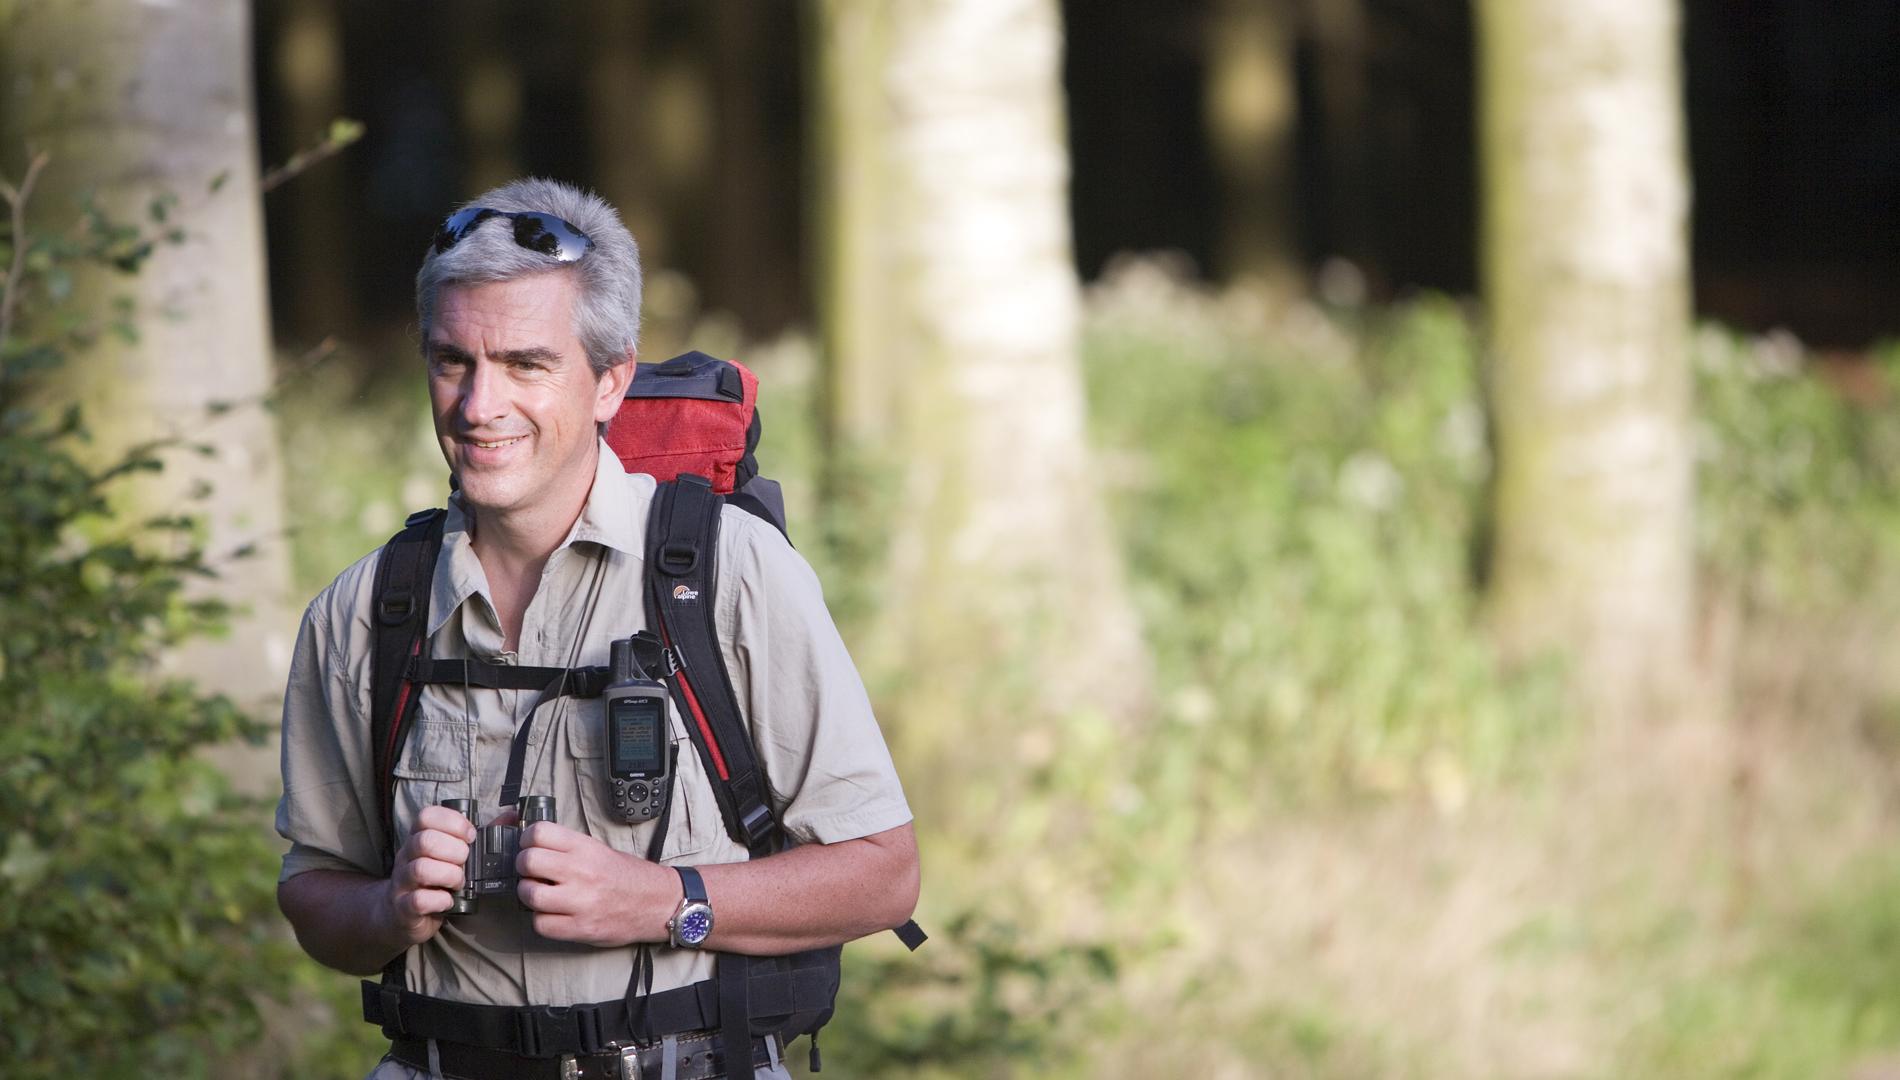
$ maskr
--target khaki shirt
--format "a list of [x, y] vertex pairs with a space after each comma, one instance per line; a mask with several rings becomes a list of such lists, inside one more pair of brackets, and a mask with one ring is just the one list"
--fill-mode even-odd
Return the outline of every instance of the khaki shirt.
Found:
[[[780, 822], [797, 843], [830, 843], [871, 835], [909, 822], [910, 811], [858, 674], [829, 616], [814, 572], [771, 525], [729, 507], [721, 518], [715, 620], [725, 661]], [[523, 623], [518, 652], [503, 652], [502, 632], [459, 498], [451, 497], [442, 551], [433, 574], [428, 646], [436, 658], [479, 657], [498, 663], [553, 667], [605, 665], [612, 640], [644, 629], [643, 558], [647, 511], [656, 483], [647, 474], [628, 474], [604, 443], [586, 507], [564, 543], [550, 556]], [[380, 829], [369, 739], [373, 591], [377, 556], [374, 552], [343, 572], [306, 610], [290, 673], [283, 717], [282, 766], [285, 792], [277, 810], [277, 830], [291, 842], [279, 880], [318, 868], [382, 876]], [[479, 1003], [556, 1005], [617, 999], [625, 993], [636, 950], [555, 942], [533, 933], [530, 913], [505, 896], [481, 899], [477, 913], [448, 920], [439, 934], [406, 954], [408, 988], [432, 995]], [[428, 685], [394, 770], [396, 830], [404, 837], [422, 808], [450, 797], [479, 802], [478, 826], [494, 818], [511, 739], [538, 692]], [[628, 825], [611, 813], [611, 783], [606, 771], [603, 700], [565, 697], [536, 711], [521, 793], [555, 795], [559, 821], [623, 851], [644, 857], [655, 822]], [[678, 763], [662, 863], [694, 865], [744, 861], [749, 853], [727, 835], [711, 786], [678, 712], [668, 708]], [[654, 945], [656, 992], [711, 977], [711, 956]]]

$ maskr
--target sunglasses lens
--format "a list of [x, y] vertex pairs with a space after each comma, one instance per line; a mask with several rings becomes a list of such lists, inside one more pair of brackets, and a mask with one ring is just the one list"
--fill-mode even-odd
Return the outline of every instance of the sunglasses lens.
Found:
[[473, 227], [490, 216], [494, 216], [495, 211], [479, 207], [468, 207], [451, 214], [438, 229], [434, 239], [434, 250], [439, 253], [447, 250], [464, 238]]
[[538, 212], [506, 212], [480, 207], [469, 207], [450, 215], [439, 228], [434, 239], [434, 251], [440, 253], [452, 247], [483, 221], [492, 216], [505, 216], [513, 221], [513, 237], [518, 246], [567, 262], [577, 261], [593, 247], [593, 240], [565, 221], [552, 215]]
[[592, 241], [564, 220], [545, 213], [532, 212], [515, 214], [515, 237], [518, 245], [553, 257], [560, 261], [570, 262], [580, 259], [592, 246]]

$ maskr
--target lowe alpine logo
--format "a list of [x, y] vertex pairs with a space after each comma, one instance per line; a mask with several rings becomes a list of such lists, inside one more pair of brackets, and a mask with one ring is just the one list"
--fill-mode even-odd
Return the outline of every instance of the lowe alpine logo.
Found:
[[698, 592], [684, 584], [678, 584], [672, 591], [673, 598], [679, 602], [691, 602], [698, 598]]

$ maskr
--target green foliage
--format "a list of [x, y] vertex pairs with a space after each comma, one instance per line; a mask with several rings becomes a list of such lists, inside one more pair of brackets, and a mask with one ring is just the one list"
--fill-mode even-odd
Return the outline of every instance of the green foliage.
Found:
[[1092, 413], [1140, 605], [1166, 688], [1164, 742], [1195, 748], [1195, 773], [1254, 791], [1263, 777], [1285, 796], [1429, 787], [1443, 799], [1502, 775], [1516, 752], [1554, 728], [1558, 699], [1546, 672], [1501, 672], [1476, 622], [1475, 576], [1489, 459], [1473, 335], [1464, 314], [1446, 299], [1424, 299], [1348, 326], [1299, 307], [1268, 323], [1262, 314], [1180, 288], [1139, 267], [1102, 290], [1089, 325], [1087, 347]]
[[1867, 369], [1863, 401], [1815, 376], [1797, 342], [1775, 337], [1753, 340], [1709, 328], [1697, 340], [1698, 484], [1698, 536], [1705, 563], [1717, 585], [1739, 591], [1749, 607], [1790, 616], [1838, 614], [1900, 584], [1900, 416], [1882, 400], [1900, 369], [1900, 350], [1890, 348]]
[[260, 739], [265, 730], [224, 700], [162, 675], [156, 662], [164, 649], [217, 625], [223, 606], [187, 596], [187, 583], [206, 574], [188, 517], [128, 521], [113, 507], [115, 489], [161, 467], [158, 447], [142, 447], [113, 465], [93, 465], [79, 409], [56, 414], [28, 403], [47, 372], [101, 333], [135, 334], [124, 306], [101, 312], [68, 307], [73, 271], [89, 265], [136, 273], [155, 240], [90, 210], [81, 228], [65, 235], [27, 240], [8, 231], [0, 245], [0, 267], [11, 263], [14, 243], [29, 242], [10, 292], [30, 333], [0, 342], [0, 479], [9, 509], [0, 519], [0, 717], [0, 789], [6, 793], [8, 827], [0, 869], [0, 1051], [10, 1076], [128, 1075], [207, 1076], [211, 1057], [232, 1052], [261, 1031], [254, 995], [275, 990], [289, 952], [274, 911], [272, 851], [259, 803], [236, 795], [201, 750], [234, 739]]
[[286, 490], [294, 493], [290, 507], [292, 578], [301, 593], [313, 593], [327, 585], [338, 572], [390, 538], [411, 511], [444, 505], [448, 492], [447, 471], [433, 437], [419, 359], [411, 354], [394, 356], [369, 375], [346, 360], [321, 363], [283, 387], [278, 427], [282, 443]]
[[1794, 912], [1767, 916], [1747, 928], [1750, 945], [1736, 957], [1690, 972], [1657, 972], [1662, 1006], [1634, 1032], [1622, 1055], [1627, 1075], [1724, 1078], [1802, 1078], [1827, 1075], [1883, 1075], [1891, 1069], [1900, 1045], [1900, 986], [1894, 978], [1892, 959], [1900, 945], [1900, 865], [1889, 860], [1849, 875], [1848, 879]]
[[933, 940], [915, 955], [876, 940], [850, 948], [837, 1016], [820, 1036], [827, 1068], [849, 1076], [993, 1075], [1012, 1068], [1045, 1071], [1057, 1062], [1075, 1032], [1078, 1007], [1114, 983], [1119, 966], [1113, 950], [1100, 944], [1062, 946], [1030, 940], [1021, 927], [993, 915], [967, 912], [935, 927]]

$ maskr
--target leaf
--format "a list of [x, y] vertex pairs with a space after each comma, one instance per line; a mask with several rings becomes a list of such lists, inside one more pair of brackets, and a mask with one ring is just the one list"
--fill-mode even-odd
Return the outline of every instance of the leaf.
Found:
[[333, 145], [340, 148], [358, 141], [365, 133], [366, 127], [363, 122], [351, 118], [339, 117], [331, 121], [326, 140]]
[[36, 846], [30, 836], [23, 832], [16, 832], [9, 838], [6, 854], [0, 861], [0, 878], [6, 879], [17, 893], [25, 894], [43, 877], [52, 860], [50, 855]]

